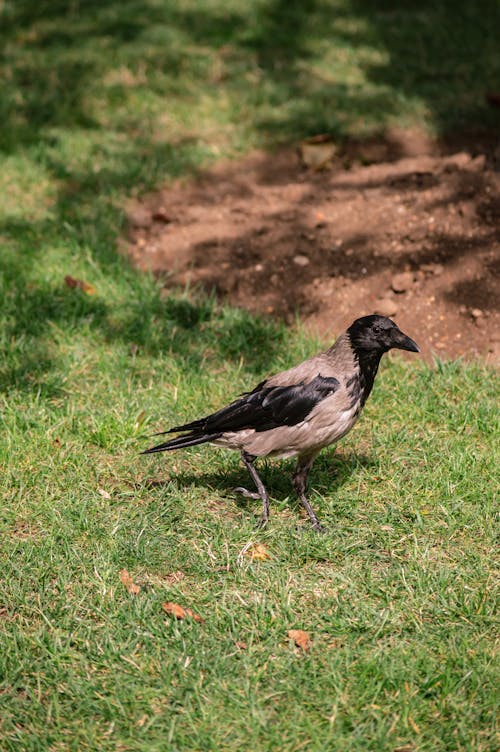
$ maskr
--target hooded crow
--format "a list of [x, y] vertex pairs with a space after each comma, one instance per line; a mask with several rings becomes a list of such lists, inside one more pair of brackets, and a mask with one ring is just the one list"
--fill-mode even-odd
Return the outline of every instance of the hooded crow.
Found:
[[336, 442], [349, 432], [356, 422], [371, 391], [382, 354], [393, 348], [419, 352], [417, 344], [399, 329], [393, 321], [380, 315], [370, 315], [355, 320], [330, 348], [294, 367], [263, 380], [251, 391], [245, 393], [225, 407], [203, 418], [170, 429], [157, 435], [182, 432], [179, 436], [146, 450], [143, 454], [162, 452], [207, 443], [238, 451], [256, 487], [256, 493], [239, 487], [235, 490], [250, 498], [261, 498], [263, 506], [260, 525], [266, 525], [269, 518], [269, 497], [254, 464], [259, 457], [286, 458], [296, 456], [298, 461], [293, 477], [294, 488], [307, 512], [314, 529], [319, 531], [323, 529], [306, 496], [306, 481], [314, 460], [321, 449]]

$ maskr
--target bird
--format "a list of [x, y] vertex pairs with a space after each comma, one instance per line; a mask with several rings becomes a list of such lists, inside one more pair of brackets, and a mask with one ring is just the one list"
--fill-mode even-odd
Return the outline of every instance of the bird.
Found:
[[358, 318], [339, 336], [330, 348], [289, 369], [264, 379], [251, 391], [242, 394], [229, 404], [204, 417], [160, 432], [156, 436], [174, 433], [181, 434], [146, 450], [142, 454], [160, 453], [207, 443], [238, 451], [256, 489], [252, 491], [239, 487], [233, 490], [248, 498], [260, 499], [263, 504], [258, 526], [266, 526], [269, 520], [269, 495], [255, 466], [257, 458], [283, 459], [296, 456], [297, 463], [292, 479], [294, 488], [309, 517], [313, 529], [321, 533], [325, 530], [312, 508], [306, 494], [307, 480], [314, 461], [322, 449], [337, 442], [350, 431], [357, 421], [372, 389], [382, 355], [394, 348], [419, 353], [419, 348], [415, 341], [400, 330], [394, 321], [381, 315], [373, 314]]

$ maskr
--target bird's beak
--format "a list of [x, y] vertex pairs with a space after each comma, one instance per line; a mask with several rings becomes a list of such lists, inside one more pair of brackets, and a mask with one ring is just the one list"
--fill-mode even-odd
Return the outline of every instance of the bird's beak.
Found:
[[420, 352], [420, 348], [418, 346], [415, 341], [401, 331], [402, 330], [397, 329], [393, 334], [392, 338], [393, 342], [392, 347], [399, 349], [415, 352]]

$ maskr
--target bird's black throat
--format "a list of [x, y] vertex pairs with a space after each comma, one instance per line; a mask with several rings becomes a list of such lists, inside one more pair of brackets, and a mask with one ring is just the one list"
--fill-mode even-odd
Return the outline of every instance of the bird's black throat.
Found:
[[350, 389], [350, 394], [354, 403], [359, 400], [362, 408], [371, 393], [383, 351], [377, 350], [368, 350], [359, 347], [353, 346], [353, 351], [354, 357], [360, 371], [347, 382], [347, 388]]

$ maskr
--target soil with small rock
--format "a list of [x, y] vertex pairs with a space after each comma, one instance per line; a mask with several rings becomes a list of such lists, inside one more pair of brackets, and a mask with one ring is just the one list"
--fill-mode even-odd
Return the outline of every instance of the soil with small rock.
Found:
[[292, 322], [298, 312], [305, 324], [326, 339], [333, 337], [358, 316], [375, 312], [390, 316], [420, 344], [425, 357], [484, 356], [491, 364], [500, 362], [500, 175], [494, 138], [471, 137], [458, 143], [437, 144], [418, 134], [401, 133], [363, 144], [344, 144], [327, 170], [306, 169], [296, 150], [254, 154], [237, 161], [221, 163], [192, 179], [178, 182], [133, 202], [129, 209], [129, 228], [122, 246], [140, 268], [151, 270], [162, 280], [166, 290], [199, 285], [228, 303]]

